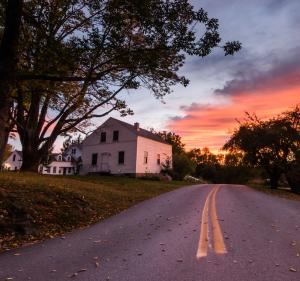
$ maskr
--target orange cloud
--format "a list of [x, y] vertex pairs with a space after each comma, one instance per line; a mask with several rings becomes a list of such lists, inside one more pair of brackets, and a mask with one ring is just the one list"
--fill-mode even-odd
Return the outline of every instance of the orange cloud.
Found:
[[[245, 116], [245, 112], [255, 113], [262, 118], [273, 116], [294, 106], [300, 103], [300, 86], [293, 83], [290, 88], [287, 82], [287, 87], [276, 87], [280, 84], [278, 80], [274, 82], [275, 88], [267, 84], [265, 90], [257, 89], [255, 91], [241, 92], [230, 96], [227, 104], [212, 106], [213, 105], [206, 106], [193, 104], [189, 107], [182, 107], [186, 116], [182, 118], [175, 118], [169, 122], [168, 127], [171, 130], [181, 135], [184, 143], [186, 143], [186, 148], [190, 149], [194, 147], [209, 147], [213, 152], [218, 152], [230, 135], [232, 131], [237, 125], [236, 119], [241, 119]], [[286, 82], [291, 81], [287, 78]]]

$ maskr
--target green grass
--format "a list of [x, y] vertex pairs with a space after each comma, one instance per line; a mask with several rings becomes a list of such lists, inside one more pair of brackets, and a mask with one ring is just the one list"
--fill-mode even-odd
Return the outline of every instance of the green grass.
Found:
[[166, 182], [122, 177], [102, 176], [74, 176], [70, 177], [54, 176], [45, 176], [28, 173], [12, 173], [6, 172], [0, 174], [0, 251], [9, 248], [13, 248], [27, 243], [31, 243], [63, 234], [77, 228], [85, 227], [122, 211], [139, 202], [153, 197], [165, 192], [171, 191], [189, 183], [176, 181]]

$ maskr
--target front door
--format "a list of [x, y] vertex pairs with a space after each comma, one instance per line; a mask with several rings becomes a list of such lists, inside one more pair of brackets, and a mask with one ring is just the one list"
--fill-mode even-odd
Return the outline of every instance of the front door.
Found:
[[102, 153], [101, 156], [101, 171], [105, 172], [109, 172], [110, 171], [109, 164], [109, 160], [110, 154], [108, 153]]
[[65, 166], [63, 169], [63, 175], [66, 175], [67, 168]]

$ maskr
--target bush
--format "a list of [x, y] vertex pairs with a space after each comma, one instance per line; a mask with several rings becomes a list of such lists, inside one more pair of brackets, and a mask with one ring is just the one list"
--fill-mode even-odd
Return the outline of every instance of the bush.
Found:
[[191, 174], [195, 171], [195, 165], [192, 161], [187, 155], [186, 153], [182, 153], [178, 154], [174, 154], [173, 159], [173, 172], [172, 170], [173, 175], [171, 175], [174, 179], [179, 180], [183, 180], [183, 179], [186, 175]]
[[293, 193], [300, 194], [300, 165], [294, 165], [286, 174], [286, 178], [289, 185]]

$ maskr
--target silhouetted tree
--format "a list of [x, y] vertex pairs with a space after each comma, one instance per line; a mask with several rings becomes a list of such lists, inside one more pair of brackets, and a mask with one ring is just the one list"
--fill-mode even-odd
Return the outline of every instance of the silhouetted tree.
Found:
[[300, 139], [300, 135], [288, 119], [281, 116], [264, 121], [260, 120], [254, 115], [247, 115], [245, 122], [240, 122], [239, 127], [234, 132], [228, 142], [224, 145], [224, 149], [233, 152], [243, 152], [245, 161], [254, 167], [262, 167], [270, 178], [271, 188], [276, 189], [281, 175], [285, 172], [288, 166], [290, 157], [294, 157], [294, 153], [297, 148], [297, 144]]
[[181, 136], [173, 132], [161, 131], [163, 132], [154, 132], [158, 135], [165, 141], [171, 145], [172, 145], [172, 150], [173, 154], [179, 154], [184, 152], [184, 149], [185, 145], [182, 141]]

